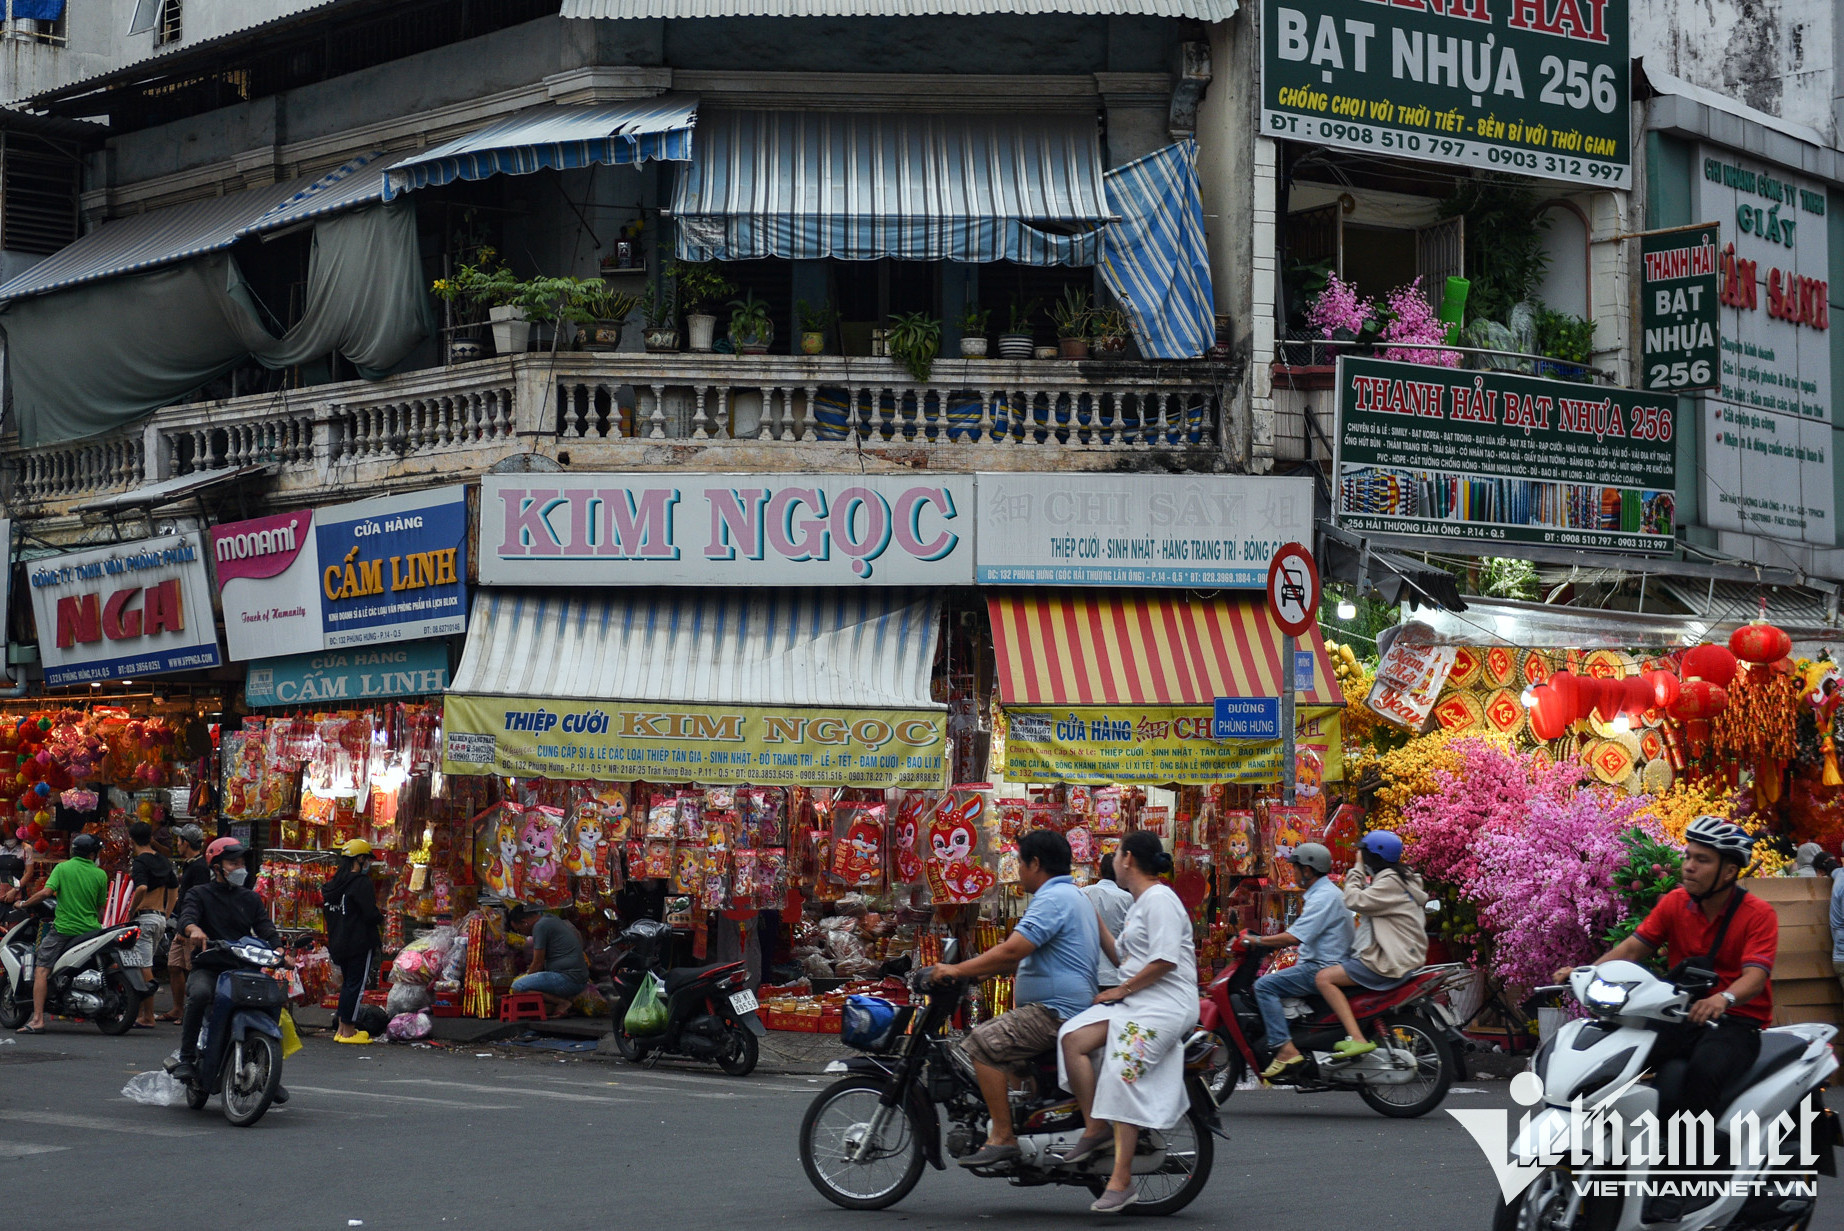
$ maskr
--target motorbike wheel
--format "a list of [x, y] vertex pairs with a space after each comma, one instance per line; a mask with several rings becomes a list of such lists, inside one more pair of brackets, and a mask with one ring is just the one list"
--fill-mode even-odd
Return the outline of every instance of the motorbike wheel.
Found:
[[759, 1057], [759, 1046], [756, 1036], [745, 1027], [734, 1027], [728, 1031], [723, 1048], [715, 1060], [724, 1073], [734, 1077], [744, 1077], [751, 1073], [757, 1065]]
[[10, 975], [0, 972], [0, 1028], [15, 1030], [26, 1022], [30, 1016], [30, 1004], [23, 1004], [16, 999]]
[[1203, 1083], [1219, 1108], [1227, 1102], [1242, 1079], [1248, 1065], [1227, 1033], [1220, 1029], [1215, 1032], [1215, 1043], [1208, 1070], [1202, 1074]]
[[226, 1070], [222, 1094], [225, 1117], [233, 1126], [247, 1127], [259, 1120], [268, 1109], [281, 1082], [282, 1059], [279, 1041], [266, 1034], [246, 1034], [243, 1045], [243, 1064], [241, 1070]]
[[1422, 1116], [1440, 1105], [1454, 1081], [1457, 1065], [1451, 1048], [1444, 1042], [1441, 1029], [1421, 1012], [1410, 1012], [1384, 1017], [1390, 1046], [1411, 1052], [1417, 1061], [1418, 1078], [1403, 1085], [1367, 1085], [1360, 1088], [1360, 1096], [1374, 1110], [1390, 1118], [1412, 1118]]
[[205, 1087], [200, 1081], [186, 1082], [185, 1089], [187, 1106], [194, 1111], [205, 1108], [210, 1096]]
[[1566, 1229], [1559, 1220], [1566, 1211], [1571, 1193], [1567, 1175], [1560, 1171], [1549, 1171], [1540, 1176], [1519, 1195], [1515, 1204], [1497, 1203], [1491, 1231], [1614, 1231], [1619, 1224], [1622, 1200], [1593, 1197], [1582, 1202], [1573, 1222]]
[[895, 1204], [907, 1195], [919, 1181], [926, 1162], [923, 1147], [906, 1112], [899, 1106], [892, 1113], [870, 1158], [856, 1161], [846, 1158], [847, 1147], [861, 1140], [880, 1108], [884, 1082], [867, 1075], [850, 1076], [823, 1090], [809, 1107], [801, 1125], [800, 1151], [804, 1170], [815, 1189], [833, 1204], [852, 1210], [880, 1210]]
[[[1176, 1213], [1194, 1201], [1208, 1183], [1214, 1161], [1214, 1136], [1196, 1111], [1189, 1111], [1177, 1125], [1163, 1131], [1166, 1145], [1165, 1167], [1158, 1173], [1134, 1176], [1141, 1196], [1125, 1213], [1143, 1216], [1164, 1216]], [[1098, 1198], [1106, 1188], [1106, 1179], [1093, 1179], [1086, 1184], [1088, 1190]]]
[[124, 1034], [131, 1028], [138, 1015], [141, 998], [131, 989], [117, 979], [111, 979], [104, 993], [104, 1008], [94, 1019], [100, 1031], [106, 1035], [117, 1036]]

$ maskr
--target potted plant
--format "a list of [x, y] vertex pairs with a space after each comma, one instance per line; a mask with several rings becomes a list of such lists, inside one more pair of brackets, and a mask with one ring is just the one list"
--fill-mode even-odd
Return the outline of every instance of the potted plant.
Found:
[[593, 279], [582, 281], [565, 306], [565, 316], [577, 326], [577, 344], [579, 348], [597, 351], [614, 351], [618, 349], [629, 317], [640, 302], [640, 296], [611, 288], [607, 283]]
[[766, 353], [775, 332], [768, 302], [748, 292], [743, 299], [730, 301], [731, 314], [728, 336], [737, 353], [758, 355]]
[[1050, 307], [1050, 316], [1058, 338], [1058, 350], [1061, 358], [1073, 360], [1087, 359], [1089, 352], [1088, 330], [1094, 310], [1091, 296], [1075, 287], [1068, 287], [1060, 299]]
[[705, 311], [706, 306], [733, 293], [735, 288], [712, 263], [705, 262], [677, 262], [671, 269], [680, 302], [685, 311], [689, 338], [689, 349], [695, 352], [710, 352], [713, 348], [716, 316]]
[[941, 321], [929, 318], [923, 311], [891, 317], [891, 326], [886, 333], [886, 345], [889, 356], [896, 359], [919, 383], [928, 383], [933, 361], [939, 353], [941, 334]]
[[1535, 347], [1544, 358], [1537, 363], [1537, 374], [1555, 379], [1583, 380], [1588, 378], [1593, 351], [1594, 322], [1546, 308], [1537, 314], [1535, 324]]
[[817, 308], [811, 306], [804, 300], [799, 300], [796, 305], [802, 331], [800, 350], [804, 355], [819, 355], [825, 352], [826, 335], [839, 321], [841, 314], [828, 303], [823, 303]]
[[1006, 359], [1028, 359], [1033, 357], [1034, 341], [1032, 330], [1032, 320], [1041, 302], [1037, 299], [1022, 301], [1014, 297], [1009, 308], [1009, 322], [1007, 330], [998, 337], [998, 357]]
[[984, 357], [988, 354], [988, 341], [986, 335], [990, 314], [989, 310], [980, 310], [976, 304], [968, 303], [958, 322], [961, 335], [959, 346], [963, 358]]
[[435, 280], [430, 290], [452, 306], [461, 325], [451, 340], [451, 359], [479, 358], [479, 342], [474, 332], [483, 316], [490, 322], [497, 353], [504, 355], [524, 352], [529, 339], [530, 326], [517, 302], [522, 285], [500, 261], [494, 248], [481, 247], [475, 261], [462, 264], [451, 276]]
[[643, 316], [643, 339], [646, 350], [653, 353], [676, 352], [679, 345], [677, 292], [675, 287], [668, 286], [651, 288], [641, 297], [640, 306]]
[[1126, 353], [1130, 332], [1130, 325], [1126, 314], [1117, 307], [1094, 311], [1091, 322], [1092, 352], [1099, 357], [1112, 359], [1121, 357]]

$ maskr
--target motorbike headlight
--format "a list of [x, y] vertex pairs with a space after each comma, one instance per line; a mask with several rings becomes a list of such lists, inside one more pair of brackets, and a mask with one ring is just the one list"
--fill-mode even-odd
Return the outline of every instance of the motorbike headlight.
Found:
[[1590, 1009], [1598, 1012], [1615, 1013], [1624, 1007], [1629, 997], [1630, 989], [1624, 985], [1612, 982], [1597, 976], [1589, 984], [1584, 993], [1583, 1000]]

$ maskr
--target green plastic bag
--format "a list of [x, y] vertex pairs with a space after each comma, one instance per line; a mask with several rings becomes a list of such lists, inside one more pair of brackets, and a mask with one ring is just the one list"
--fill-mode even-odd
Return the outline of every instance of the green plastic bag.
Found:
[[647, 1036], [663, 1032], [668, 1022], [668, 1007], [661, 993], [661, 980], [650, 971], [623, 1018], [623, 1029], [631, 1036]]

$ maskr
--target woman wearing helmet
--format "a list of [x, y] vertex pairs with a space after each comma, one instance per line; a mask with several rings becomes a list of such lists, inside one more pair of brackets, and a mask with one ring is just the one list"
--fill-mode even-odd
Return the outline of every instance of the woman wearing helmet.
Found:
[[1399, 865], [1404, 843], [1392, 831], [1378, 830], [1365, 835], [1360, 844], [1360, 861], [1345, 877], [1343, 889], [1344, 904], [1360, 918], [1352, 958], [1317, 972], [1314, 985], [1344, 1027], [1348, 1037], [1333, 1047], [1339, 1055], [1356, 1056], [1376, 1050], [1376, 1044], [1365, 1039], [1342, 988], [1354, 986], [1377, 992], [1397, 987], [1426, 962], [1427, 944], [1424, 909], [1428, 897], [1418, 873]]
[[342, 981], [337, 1018], [336, 1042], [359, 1045], [371, 1043], [371, 1035], [354, 1024], [363, 995], [376, 971], [376, 954], [380, 944], [379, 924], [383, 918], [376, 901], [376, 888], [369, 871], [374, 849], [366, 839], [354, 838], [341, 848], [337, 872], [322, 888], [322, 901], [326, 919], [329, 957], [341, 970]]

